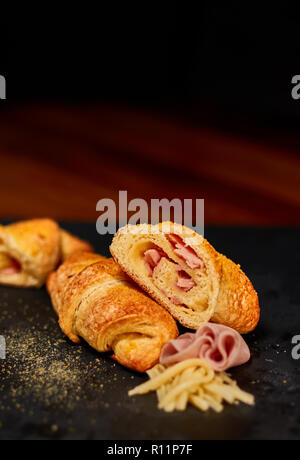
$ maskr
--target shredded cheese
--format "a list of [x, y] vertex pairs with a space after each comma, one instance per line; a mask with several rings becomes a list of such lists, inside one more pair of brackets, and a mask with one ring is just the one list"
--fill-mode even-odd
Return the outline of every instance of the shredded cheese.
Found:
[[224, 402], [231, 404], [237, 404], [240, 402], [250, 405], [254, 405], [255, 401], [253, 395], [241, 390], [235, 381], [231, 379], [229, 375], [223, 372], [215, 372], [205, 361], [198, 359], [189, 359], [168, 367], [159, 364], [147, 372], [150, 378], [148, 381], [138, 386], [129, 392], [129, 396], [140, 394], [145, 394], [151, 391], [156, 391], [158, 398], [158, 407], [167, 412], [171, 412], [175, 410], [182, 411], [186, 409], [189, 403], [202, 411], [206, 411], [210, 409], [220, 412], [224, 409]]

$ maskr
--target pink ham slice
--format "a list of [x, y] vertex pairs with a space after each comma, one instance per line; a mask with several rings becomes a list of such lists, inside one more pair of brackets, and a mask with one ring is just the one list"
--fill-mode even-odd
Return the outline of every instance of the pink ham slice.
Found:
[[203, 268], [204, 264], [202, 260], [200, 259], [192, 248], [184, 243], [182, 239], [177, 235], [173, 234], [169, 234], [168, 237], [169, 240], [172, 244], [174, 248], [174, 253], [177, 255], [182, 259], [183, 259], [188, 266], [193, 269], [199, 268]]
[[[165, 256], [163, 252], [160, 253], [157, 249], [148, 249], [144, 254], [144, 260], [149, 276], [153, 276], [153, 269], [157, 266], [161, 259], [161, 258]], [[183, 271], [180, 265], [176, 264], [175, 267], [178, 272], [178, 279], [176, 285], [179, 288], [187, 292], [196, 285], [195, 283], [189, 275]], [[172, 302], [177, 304], [178, 302]]]
[[184, 272], [180, 266], [177, 266], [178, 274], [178, 279], [176, 284], [177, 286], [178, 287], [186, 292], [187, 292], [195, 286], [195, 283], [191, 277], [185, 272]]
[[149, 249], [151, 250], [147, 250], [144, 254], [144, 261], [149, 275], [152, 276], [153, 274], [153, 270], [158, 264], [162, 257], [162, 256], [157, 249]]
[[250, 360], [250, 351], [248, 346], [244, 340], [238, 332], [226, 326], [212, 323], [203, 323], [195, 333], [187, 333], [180, 336], [176, 339], [170, 341], [163, 347], [160, 358], [160, 363], [166, 365], [174, 364], [190, 358], [199, 358], [208, 362], [214, 370], [221, 372], [233, 367], [241, 365]]
[[3, 268], [5, 269], [0, 270], [0, 274], [5, 276], [9, 276], [17, 274], [21, 271], [21, 266], [17, 260], [13, 259], [11, 259], [11, 264], [7, 267]]

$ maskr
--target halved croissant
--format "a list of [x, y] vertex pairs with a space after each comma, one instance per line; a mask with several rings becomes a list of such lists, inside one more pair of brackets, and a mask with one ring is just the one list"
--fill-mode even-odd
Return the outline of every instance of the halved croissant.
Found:
[[241, 333], [247, 333], [255, 328], [259, 320], [259, 309], [258, 296], [250, 281], [243, 272], [240, 267], [214, 249], [207, 240], [190, 229], [178, 224], [166, 222], [156, 225], [143, 225], [121, 227], [114, 238], [110, 250], [114, 258], [120, 265], [124, 271], [158, 302], [168, 310], [180, 323], [189, 328], [196, 329], [205, 321], [211, 321], [223, 324], [235, 329]]
[[61, 328], [66, 335], [75, 343], [80, 343], [80, 336], [91, 346], [100, 352], [113, 351], [116, 359], [126, 367], [142, 372], [152, 367], [158, 362], [161, 350], [164, 344], [178, 335], [176, 324], [172, 317], [159, 305], [139, 290], [114, 261], [95, 254], [87, 253], [79, 253], [72, 256], [53, 273], [49, 275], [47, 282], [47, 288], [52, 300], [53, 306], [58, 315]]
[[59, 261], [63, 260], [71, 254], [80, 250], [92, 250], [91, 246], [87, 243], [60, 229], [57, 223], [50, 219], [35, 219], [24, 221], [5, 226], [0, 226], [0, 284], [23, 287], [39, 287], [44, 284], [49, 273], [55, 269]]

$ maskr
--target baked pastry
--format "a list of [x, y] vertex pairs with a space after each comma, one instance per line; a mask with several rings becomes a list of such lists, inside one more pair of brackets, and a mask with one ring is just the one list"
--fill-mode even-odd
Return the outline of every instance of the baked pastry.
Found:
[[223, 324], [243, 333], [249, 332], [255, 328], [259, 320], [259, 309], [258, 296], [251, 283], [239, 266], [215, 250], [204, 237], [200, 236], [192, 230], [181, 225], [169, 222], [165, 222], [154, 226], [145, 224], [134, 226], [129, 225], [121, 228], [116, 234], [110, 248], [111, 253], [122, 269], [159, 303], [167, 309], [180, 323], [189, 328], [196, 329], [204, 322], [209, 321]]
[[61, 329], [74, 343], [80, 343], [80, 336], [91, 346], [100, 352], [113, 351], [115, 359], [124, 366], [142, 372], [150, 368], [158, 362], [163, 345], [173, 338], [177, 337], [178, 331], [174, 319], [159, 305], [139, 290], [114, 261], [92, 253], [79, 253], [72, 256], [54, 272], [48, 276], [47, 286], [54, 308], [58, 315]]
[[80, 250], [92, 250], [91, 246], [87, 243], [82, 241], [65, 231], [60, 229], [57, 223], [50, 219], [35, 219], [16, 223], [6, 226], [0, 226], [0, 284], [24, 287], [40, 287], [45, 283], [47, 275], [56, 268], [59, 261], [63, 260], [71, 254]]
[[93, 251], [93, 247], [87, 242], [76, 237], [70, 233], [65, 230], [61, 229], [60, 228], [61, 248], [61, 261], [65, 261], [66, 259], [72, 255], [77, 252], [91, 252]]

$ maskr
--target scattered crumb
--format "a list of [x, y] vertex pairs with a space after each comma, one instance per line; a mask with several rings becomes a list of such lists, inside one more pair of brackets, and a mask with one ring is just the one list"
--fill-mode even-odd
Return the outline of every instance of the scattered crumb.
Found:
[[[0, 425], [1, 430], [7, 414], [14, 411], [30, 417], [41, 414], [41, 422], [47, 430], [56, 433], [59, 429], [55, 421], [60, 420], [55, 416], [64, 412], [69, 425], [68, 431], [72, 432], [73, 419], [68, 417], [78, 408], [97, 409], [110, 406], [105, 395], [110, 390], [109, 386], [103, 387], [108, 383], [117, 386], [122, 378], [122, 383], [136, 377], [129, 374], [119, 376], [117, 372], [117, 363], [106, 361], [104, 366], [102, 356], [94, 353], [88, 353], [84, 347], [74, 345], [61, 333], [55, 317], [51, 315], [51, 307], [38, 301], [32, 304], [26, 299], [18, 298], [15, 302], [15, 309], [11, 308], [11, 302], [6, 292], [0, 293], [0, 329], [6, 340], [6, 360], [0, 360], [0, 410], [2, 421]], [[49, 319], [41, 313], [41, 309], [49, 310]], [[42, 413], [41, 410], [51, 412], [51, 418]], [[95, 424], [96, 420], [92, 419], [91, 424]], [[116, 405], [120, 406], [120, 402], [116, 401]]]
[[[98, 407], [97, 392], [99, 396], [104, 385], [100, 383], [103, 376], [101, 372], [102, 368], [100, 359], [92, 359], [88, 364], [83, 366], [79, 363], [80, 353], [76, 347], [63, 347], [63, 354], [60, 347], [66, 342], [50, 335], [46, 340], [43, 332], [30, 328], [24, 328], [24, 330], [17, 329], [6, 334], [7, 352], [7, 359], [0, 361], [0, 372], [1, 376], [0, 387], [0, 392], [6, 391], [6, 395], [0, 401], [0, 411], [9, 409], [8, 404], [23, 413], [34, 415], [34, 409], [26, 406], [26, 401], [30, 401], [35, 405], [40, 403], [44, 406], [62, 409], [69, 411], [73, 409], [75, 405], [84, 401], [85, 405]], [[95, 394], [94, 398], [89, 397], [91, 392]], [[7, 395], [7, 387], [9, 390]]]

